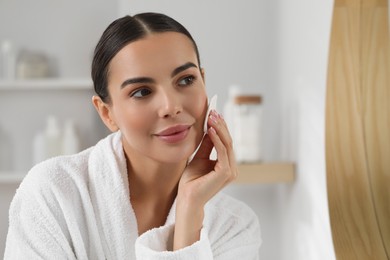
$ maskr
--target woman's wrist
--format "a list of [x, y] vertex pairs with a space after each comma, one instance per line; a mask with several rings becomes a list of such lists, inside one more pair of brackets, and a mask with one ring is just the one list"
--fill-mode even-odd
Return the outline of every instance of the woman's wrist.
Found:
[[203, 205], [199, 206], [195, 206], [189, 201], [182, 200], [181, 201], [179, 197], [176, 203], [176, 217], [175, 224], [174, 239], [173, 250], [177, 250], [191, 245], [200, 239], [200, 232], [202, 228], [203, 224], [204, 214], [204, 210]]

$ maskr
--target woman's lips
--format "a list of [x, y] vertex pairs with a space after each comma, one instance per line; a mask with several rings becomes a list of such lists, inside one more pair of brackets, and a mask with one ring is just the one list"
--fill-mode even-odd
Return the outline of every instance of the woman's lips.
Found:
[[177, 126], [170, 127], [163, 130], [154, 135], [156, 136], [156, 137], [165, 142], [170, 143], [176, 143], [181, 141], [185, 139], [187, 136], [189, 132], [191, 126], [189, 125], [175, 125]]

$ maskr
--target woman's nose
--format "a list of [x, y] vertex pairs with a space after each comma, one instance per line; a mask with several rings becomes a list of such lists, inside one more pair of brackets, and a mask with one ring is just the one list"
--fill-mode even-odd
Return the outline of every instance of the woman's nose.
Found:
[[165, 118], [170, 117], [174, 117], [181, 113], [183, 109], [181, 99], [178, 93], [172, 93], [175, 91], [164, 91], [160, 96], [161, 99], [159, 111], [159, 116]]

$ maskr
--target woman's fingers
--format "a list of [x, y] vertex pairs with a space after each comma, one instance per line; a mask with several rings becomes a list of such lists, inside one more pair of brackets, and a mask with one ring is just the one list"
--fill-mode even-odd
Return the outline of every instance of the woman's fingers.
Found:
[[216, 130], [222, 141], [226, 147], [230, 150], [232, 150], [233, 149], [232, 140], [226, 124], [225, 121], [220, 114], [219, 114], [214, 110], [213, 110], [210, 115], [210, 123]]
[[214, 144], [217, 153], [218, 159], [215, 169], [216, 172], [220, 172], [227, 177], [227, 181], [231, 181], [236, 177], [237, 173], [235, 161], [231, 141], [230, 136], [227, 129], [225, 124], [222, 118], [215, 115], [215, 112], [213, 112], [210, 118], [210, 123], [211, 127], [208, 132], [209, 135]]
[[[235, 157], [233, 147], [233, 142], [229, 132], [225, 121], [216, 111], [212, 111], [209, 122], [210, 124], [215, 130], [221, 141], [226, 149], [227, 156], [228, 158], [228, 162], [235, 176], [238, 174]], [[219, 155], [218, 153], [218, 157], [219, 159]]]
[[218, 159], [218, 163], [224, 165], [222, 166], [230, 165], [229, 163], [229, 159], [227, 154], [227, 150], [225, 146], [220, 138], [217, 133], [214, 127], [210, 127], [208, 131], [208, 135], [209, 135], [213, 143], [217, 153]]
[[[199, 148], [196, 155], [186, 168], [181, 178], [179, 186], [179, 193], [181, 197], [191, 201], [196, 204], [204, 204], [224, 187], [236, 178], [237, 174], [237, 169], [234, 158], [230, 135], [223, 119], [214, 113], [208, 120], [209, 129], [202, 144]], [[209, 159], [209, 153], [213, 145], [217, 153], [217, 160], [213, 161]]]

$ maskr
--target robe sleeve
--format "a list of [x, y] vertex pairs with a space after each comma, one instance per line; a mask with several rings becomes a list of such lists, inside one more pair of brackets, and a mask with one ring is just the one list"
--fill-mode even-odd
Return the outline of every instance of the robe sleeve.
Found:
[[259, 259], [259, 248], [261, 244], [260, 227], [257, 215], [246, 206], [243, 211], [241, 207], [239, 214], [227, 214], [222, 210], [216, 210], [204, 221], [204, 225], [201, 231], [200, 240], [189, 246], [176, 251], [172, 251], [173, 240], [174, 224], [169, 225], [147, 231], [138, 238], [135, 245], [136, 256], [138, 260], [142, 259], [151, 260], [157, 259], [172, 260], [186, 259], [219, 260], [235, 260], [240, 259], [251, 260], [255, 260]]
[[209, 236], [213, 245], [212, 247], [214, 259], [223, 260], [245, 259], [246, 260], [259, 260], [259, 250], [262, 243], [259, 221], [258, 216], [250, 209], [248, 208], [243, 211], [245, 214], [230, 216], [228, 220], [215, 227], [210, 227], [212, 230]]
[[196, 259], [209, 260], [213, 259], [213, 256], [208, 235], [207, 229], [202, 228], [200, 238], [200, 240], [189, 246], [172, 252], [173, 242], [174, 224], [170, 224], [159, 228], [155, 228], [144, 233], [137, 240], [135, 246], [136, 255], [137, 259], [147, 260], [158, 259], [170, 260], [189, 259], [187, 260]]

